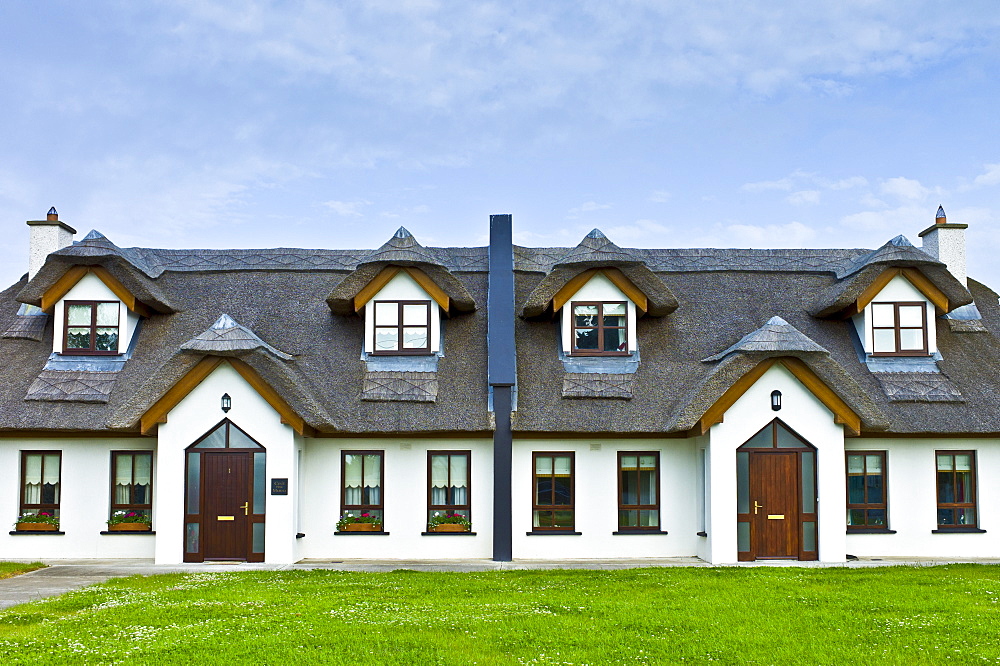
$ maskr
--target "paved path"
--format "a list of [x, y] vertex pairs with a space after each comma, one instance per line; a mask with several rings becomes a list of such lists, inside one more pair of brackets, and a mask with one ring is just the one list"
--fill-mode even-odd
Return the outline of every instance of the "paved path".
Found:
[[[61, 594], [116, 577], [173, 573], [188, 573], [322, 569], [348, 571], [381, 572], [399, 570], [468, 572], [514, 570], [577, 569], [608, 570], [643, 567], [712, 566], [697, 557], [676, 558], [613, 560], [519, 560], [512, 562], [496, 562], [486, 559], [429, 561], [385, 560], [304, 560], [296, 564], [278, 565], [243, 563], [230, 563], [155, 565], [151, 559], [121, 560], [78, 559], [70, 560], [43, 560], [49, 567], [6, 579], [0, 579], [0, 609]], [[742, 563], [738, 566], [784, 566], [857, 568], [900, 565], [925, 566], [960, 563], [1000, 564], [1000, 559], [924, 559], [886, 557], [865, 559], [843, 563], [794, 562], [790, 561]]]

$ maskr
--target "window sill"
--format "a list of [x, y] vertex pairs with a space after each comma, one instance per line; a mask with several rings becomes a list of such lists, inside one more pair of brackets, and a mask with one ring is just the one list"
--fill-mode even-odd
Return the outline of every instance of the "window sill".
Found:
[[333, 535], [361, 536], [386, 536], [390, 534], [389, 532], [385, 531], [335, 531]]
[[478, 533], [471, 531], [464, 532], [421, 532], [421, 536], [476, 536]]
[[696, 533], [696, 536], [703, 537], [708, 537], [708, 533], [704, 531], [700, 531]]
[[618, 531], [612, 532], [612, 535], [665, 535], [669, 533], [667, 531], [655, 530], [620, 530]]
[[63, 535], [66, 533], [62, 531], [40, 530], [16, 530], [8, 532], [11, 535]]
[[103, 535], [154, 535], [157, 533], [153, 530], [137, 531], [119, 531], [101, 531], [100, 534]]
[[898, 533], [894, 530], [887, 529], [869, 528], [862, 528], [858, 529], [849, 529], [845, 532], [849, 535], [852, 534], [894, 534]]
[[577, 351], [566, 354], [567, 357], [579, 358], [580, 357], [625, 357], [632, 356], [632, 352], [608, 352], [602, 353], [598, 352], [590, 353], [581, 352]]
[[526, 532], [526, 536], [543, 536], [566, 535], [582, 535], [582, 533], [580, 532], [564, 530], [551, 530], [549, 531], [543, 530], [531, 531]]
[[957, 533], [986, 533], [986, 530], [973, 527], [958, 527], [956, 528], [944, 528], [932, 530], [932, 533], [938, 534]]

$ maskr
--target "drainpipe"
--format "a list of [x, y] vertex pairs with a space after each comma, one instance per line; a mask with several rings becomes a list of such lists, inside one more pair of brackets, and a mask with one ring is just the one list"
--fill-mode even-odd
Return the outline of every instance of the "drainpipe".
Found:
[[488, 379], [495, 421], [493, 442], [494, 506], [493, 525], [493, 561], [512, 561], [512, 445], [511, 414], [516, 383], [516, 365], [514, 331], [514, 287], [512, 231], [512, 215], [490, 215], [489, 269], [487, 309]]

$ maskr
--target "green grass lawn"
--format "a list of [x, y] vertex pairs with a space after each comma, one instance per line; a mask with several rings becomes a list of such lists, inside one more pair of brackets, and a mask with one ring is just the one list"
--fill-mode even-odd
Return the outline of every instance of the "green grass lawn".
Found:
[[7, 562], [0, 562], [0, 579], [6, 578], [46, 567], [46, 565], [40, 562], [29, 563]]
[[128, 578], [0, 612], [0, 664], [38, 663], [359, 664], [646, 664], [715, 661], [740, 664], [919, 664], [1000, 662], [1000, 566], [956, 565], [922, 568], [828, 569], [770, 568], [677, 568], [610, 571], [539, 571], [468, 573], [353, 573], [329, 571], [229, 572]]

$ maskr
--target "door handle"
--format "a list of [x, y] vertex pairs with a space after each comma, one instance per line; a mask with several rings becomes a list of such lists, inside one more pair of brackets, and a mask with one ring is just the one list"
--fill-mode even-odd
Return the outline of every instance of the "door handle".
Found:
[[244, 510], [244, 514], [248, 516], [248, 511], [249, 503], [247, 500], [242, 506], [238, 507]]
[[755, 499], [754, 504], [754, 515], [757, 515], [760, 508], [763, 508], [763, 505], [759, 504]]

